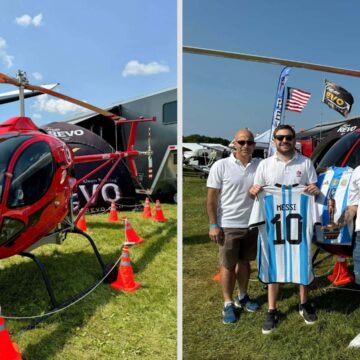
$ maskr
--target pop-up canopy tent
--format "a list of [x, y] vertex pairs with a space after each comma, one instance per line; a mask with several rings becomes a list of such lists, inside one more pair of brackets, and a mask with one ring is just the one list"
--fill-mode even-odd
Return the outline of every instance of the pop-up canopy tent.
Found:
[[267, 149], [269, 145], [270, 133], [270, 129], [267, 130], [261, 134], [257, 135], [254, 140], [256, 143], [256, 149]]

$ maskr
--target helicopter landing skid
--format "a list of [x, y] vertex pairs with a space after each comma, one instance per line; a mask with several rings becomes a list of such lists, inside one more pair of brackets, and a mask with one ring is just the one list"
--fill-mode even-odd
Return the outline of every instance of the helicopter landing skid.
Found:
[[[57, 301], [47, 272], [44, 265], [42, 263], [34, 254], [27, 252], [21, 252], [19, 255], [26, 257], [34, 261], [38, 268], [41, 274], [44, 281], [45, 286], [50, 299], [51, 309], [49, 313], [39, 317], [36, 317], [24, 330], [29, 330], [34, 328], [40, 323], [45, 320], [57, 311], [62, 309], [70, 305], [82, 297], [89, 292], [99, 284], [99, 279], [93, 284], [61, 303]], [[112, 266], [112, 264], [105, 264], [99, 252], [93, 239], [87, 234], [81, 230], [75, 227], [75, 228], [67, 232], [82, 235], [89, 241], [93, 249], [95, 255], [100, 266], [103, 276], [107, 274]], [[104, 281], [106, 283], [116, 279], [117, 275], [117, 271], [115, 268], [106, 278]]]

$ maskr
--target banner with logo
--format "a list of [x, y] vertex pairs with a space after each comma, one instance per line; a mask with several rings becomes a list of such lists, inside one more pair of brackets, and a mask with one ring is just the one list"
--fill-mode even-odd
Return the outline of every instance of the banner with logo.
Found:
[[333, 109], [338, 112], [345, 117], [350, 113], [352, 105], [353, 105], [354, 101], [352, 94], [343, 88], [325, 79], [325, 89], [323, 97], [323, 102]]
[[274, 129], [281, 123], [281, 119], [283, 110], [284, 100], [285, 85], [292, 67], [285, 67], [282, 71], [279, 79], [273, 115], [271, 127], [267, 157], [271, 156], [275, 153], [276, 149], [272, 142]]

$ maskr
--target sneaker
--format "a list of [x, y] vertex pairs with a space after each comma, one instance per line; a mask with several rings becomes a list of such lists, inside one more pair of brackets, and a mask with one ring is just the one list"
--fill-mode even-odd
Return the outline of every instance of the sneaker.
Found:
[[306, 324], [310, 325], [314, 324], [317, 320], [316, 309], [311, 305], [307, 303], [303, 304], [300, 304], [299, 307], [299, 313], [303, 318]]
[[234, 304], [229, 304], [225, 306], [223, 312], [223, 323], [226, 324], [236, 323], [239, 319], [237, 314], [236, 311]]
[[274, 330], [280, 319], [280, 315], [278, 310], [271, 310], [266, 313], [266, 318], [263, 324], [262, 331], [263, 334], [268, 334], [272, 332]]
[[236, 296], [235, 302], [235, 306], [238, 308], [241, 308], [246, 310], [249, 312], [253, 312], [257, 311], [260, 307], [259, 304], [251, 300], [248, 294], [246, 294], [244, 298], [241, 300], [240, 301], [239, 296], [240, 295]]

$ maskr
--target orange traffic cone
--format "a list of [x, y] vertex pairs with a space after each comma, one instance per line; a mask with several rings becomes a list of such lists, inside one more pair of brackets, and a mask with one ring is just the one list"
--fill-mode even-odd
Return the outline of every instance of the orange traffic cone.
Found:
[[125, 245], [133, 245], [140, 244], [144, 242], [144, 239], [139, 237], [125, 216], [123, 219], [125, 227], [125, 236], [126, 240], [125, 241]]
[[156, 200], [155, 214], [154, 217], [155, 220], [160, 222], [168, 220], [164, 217], [160, 204], [160, 201], [158, 200]]
[[146, 198], [144, 207], [143, 216], [145, 218], [152, 218], [152, 214], [151, 209], [149, 198]]
[[129, 250], [128, 246], [124, 245], [121, 256], [121, 260], [117, 277], [116, 281], [110, 284], [111, 287], [117, 290], [122, 290], [126, 292], [132, 292], [138, 289], [142, 284], [135, 282], [133, 275], [133, 271], [131, 266]]
[[340, 263], [340, 261], [336, 261], [334, 267], [332, 274], [327, 276], [327, 278], [331, 283], [334, 282], [338, 275]]
[[22, 360], [21, 355], [18, 348], [16, 344], [12, 342], [10, 336], [6, 327], [4, 318], [0, 317], [0, 359], [9, 360]]
[[[338, 286], [340, 285], [344, 285], [349, 283], [354, 282], [354, 278], [349, 272], [348, 274], [346, 259], [342, 257], [338, 257], [334, 267], [334, 270], [332, 275], [328, 276], [328, 280], [332, 282], [333, 284]], [[335, 277], [332, 276], [335, 275]]]
[[111, 201], [111, 206], [108, 219], [109, 222], [118, 222], [119, 220], [116, 207], [115, 201]]
[[79, 229], [85, 232], [88, 230], [87, 227], [86, 221], [85, 219], [85, 215], [83, 214], [80, 218], [76, 224]]
[[221, 270], [219, 270], [218, 273], [215, 274], [212, 278], [212, 280], [216, 282], [220, 282], [221, 276]]

